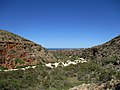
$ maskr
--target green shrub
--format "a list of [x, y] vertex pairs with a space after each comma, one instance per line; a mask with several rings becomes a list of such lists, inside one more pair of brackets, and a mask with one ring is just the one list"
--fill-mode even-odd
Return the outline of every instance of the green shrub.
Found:
[[8, 68], [5, 68], [1, 66], [0, 65], [0, 70], [6, 70]]
[[115, 64], [117, 59], [117, 57], [115, 56], [110, 56], [112, 57], [107, 57], [102, 60], [102, 65], [106, 65], [112, 63], [110, 64]]
[[23, 64], [26, 63], [22, 60], [17, 58], [15, 61], [17, 63]]

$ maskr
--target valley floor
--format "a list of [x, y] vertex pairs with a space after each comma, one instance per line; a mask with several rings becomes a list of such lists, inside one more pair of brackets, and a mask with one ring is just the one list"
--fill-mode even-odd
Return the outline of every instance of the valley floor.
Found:
[[[75, 65], [79, 63], [83, 63], [88, 62], [82, 58], [78, 58], [80, 59], [72, 61], [69, 60], [65, 62], [59, 61], [60, 62], [50, 63], [46, 63], [42, 66], [45, 66], [51, 68], [55, 68], [59, 66], [64, 67], [68, 66], [72, 64]], [[13, 71], [22, 70], [26, 70], [32, 68], [32, 69], [36, 68], [35, 64], [34, 66], [27, 66], [23, 68], [9, 69], [4, 70], [0, 70], [1, 71], [6, 71], [4, 72]]]

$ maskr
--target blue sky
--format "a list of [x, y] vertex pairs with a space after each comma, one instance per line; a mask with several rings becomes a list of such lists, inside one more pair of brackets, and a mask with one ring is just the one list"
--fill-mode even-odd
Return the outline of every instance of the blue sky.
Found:
[[4, 29], [17, 34], [21, 36], [31, 40], [47, 48], [84, 48], [93, 46], [101, 44], [107, 41], [120, 34], [120, 0], [0, 0], [0, 29]]

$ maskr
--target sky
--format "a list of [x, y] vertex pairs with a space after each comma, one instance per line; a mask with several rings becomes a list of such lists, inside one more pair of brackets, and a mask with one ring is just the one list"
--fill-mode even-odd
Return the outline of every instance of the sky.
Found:
[[120, 33], [120, 0], [0, 0], [0, 29], [7, 30], [16, 34], [33, 41], [47, 48], [86, 48], [101, 44], [119, 35]]

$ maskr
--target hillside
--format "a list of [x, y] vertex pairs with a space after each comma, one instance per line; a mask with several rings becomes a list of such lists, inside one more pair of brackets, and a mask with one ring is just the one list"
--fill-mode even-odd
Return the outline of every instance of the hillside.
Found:
[[72, 49], [74, 50], [50, 50], [51, 54], [52, 52], [56, 58], [61, 59], [66, 58], [66, 60], [68, 59], [72, 59], [83, 58], [87, 60], [88, 61], [94, 60], [95, 61], [99, 63], [100, 64], [102, 64], [103, 61], [109, 59], [113, 59], [117, 61], [115, 62], [119, 62], [120, 60], [120, 35], [116, 37], [105, 43], [101, 45], [95, 46], [91, 48], [84, 48], [77, 50]]
[[10, 32], [4, 30], [0, 30], [0, 64], [1, 68], [15, 68], [21, 66], [35, 65], [40, 63], [49, 62], [53, 62], [55, 59], [51, 53], [50, 53], [44, 48], [42, 46], [35, 43], [31, 41], [17, 35]]
[[[14, 34], [6, 31], [1, 30], [0, 37], [1, 37], [1, 41], [0, 45], [1, 45], [0, 51], [1, 53], [0, 62], [1, 67], [10, 68], [16, 68], [16, 67], [34, 65], [35, 68], [30, 68], [24, 67], [28, 69], [20, 68], [18, 69], [20, 70], [11, 70], [7, 71], [3, 70], [0, 71], [0, 90], [120, 90], [120, 36], [118, 36], [107, 42], [101, 45], [95, 46], [95, 47], [77, 50], [52, 50], [48, 51], [41, 46]], [[86, 62], [67, 65], [66, 64], [71, 62], [72, 63], [79, 60], [81, 58]], [[51, 64], [46, 62], [52, 62], [52, 68], [46, 66], [46, 64]], [[60, 62], [58, 66], [56, 68], [54, 61]]]
[[[107, 42], [101, 45], [100, 45], [90, 48], [83, 50], [83, 51], [82, 55], [87, 58], [88, 56], [89, 58], [87, 59], [99, 59], [97, 60], [108, 58], [106, 57], [110, 58], [115, 57], [118, 59], [120, 59], [120, 35]], [[86, 55], [86, 56], [83, 55], [87, 54]]]

